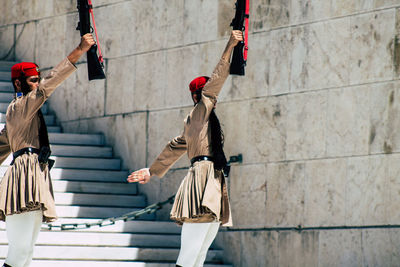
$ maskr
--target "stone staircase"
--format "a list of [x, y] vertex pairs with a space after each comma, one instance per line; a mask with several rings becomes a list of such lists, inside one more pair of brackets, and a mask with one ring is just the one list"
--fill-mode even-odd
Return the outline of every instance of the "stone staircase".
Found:
[[[48, 127], [52, 153], [56, 163], [51, 172], [55, 194], [55, 197], [59, 219], [56, 224], [67, 223], [95, 222], [100, 219], [119, 215], [143, 208], [147, 205], [146, 198], [138, 193], [137, 185], [125, 182], [129, 171], [121, 170], [121, 160], [113, 157], [113, 152], [111, 147], [105, 145], [103, 136], [99, 134], [83, 134], [63, 133], [61, 127], [57, 126], [55, 116], [49, 113], [47, 103], [42, 109]], [[40, 233], [34, 254], [33, 267], [46, 267], [55, 266], [76, 267], [109, 266], [118, 267], [133, 266], [160, 267], [175, 266], [175, 261], [178, 255], [180, 242], [180, 228], [171, 222], [155, 221], [154, 213], [142, 217], [138, 221], [118, 222], [114, 225], [103, 227], [94, 227], [82, 230], [66, 231], [52, 231], [44, 230]], [[14, 62], [0, 62], [0, 130], [4, 127], [6, 109], [13, 96], [13, 90], [10, 80], [10, 69]], [[223, 264], [222, 250], [212, 246], [207, 256], [206, 267], [229, 266]], [[0, 221], [0, 264], [5, 259], [7, 252], [7, 240], [4, 223]], [[11, 156], [0, 166], [0, 174], [2, 177], [11, 160]]]

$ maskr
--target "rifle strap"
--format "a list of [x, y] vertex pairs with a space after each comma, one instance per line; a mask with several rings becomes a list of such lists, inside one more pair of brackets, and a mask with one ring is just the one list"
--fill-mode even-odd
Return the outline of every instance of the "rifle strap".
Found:
[[41, 110], [39, 108], [38, 113], [37, 111], [40, 120], [39, 133], [39, 138], [40, 148], [44, 147], [45, 146], [49, 147], [49, 140], [47, 128], [43, 114]]
[[92, 1], [90, 0], [88, 0], [89, 9], [89, 13], [90, 13], [92, 18], [94, 31], [95, 33], [97, 45], [99, 56], [98, 58], [101, 63], [103, 63], [103, 57], [101, 51], [100, 45], [98, 37], [98, 35], [95, 22], [93, 8]]
[[244, 43], [245, 41], [244, 52], [243, 57], [244, 61], [247, 61], [248, 47], [248, 38], [249, 20], [249, 1], [251, 0], [246, 0], [245, 18], [245, 30]]

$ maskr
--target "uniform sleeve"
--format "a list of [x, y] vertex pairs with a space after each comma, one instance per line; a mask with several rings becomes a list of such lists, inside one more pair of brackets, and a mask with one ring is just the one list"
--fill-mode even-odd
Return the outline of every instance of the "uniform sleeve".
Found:
[[32, 118], [50, 96], [57, 87], [69, 76], [76, 70], [76, 67], [66, 58], [57, 65], [57, 66], [53, 68], [47, 76], [40, 81], [38, 89], [30, 92], [24, 97], [19, 101], [15, 102], [24, 107], [21, 107], [24, 113], [24, 118], [28, 119]]
[[9, 143], [7, 134], [6, 127], [4, 127], [0, 133], [0, 164], [4, 162], [4, 161], [9, 155], [11, 151]]
[[211, 112], [214, 107], [215, 103], [217, 102], [217, 98], [226, 80], [229, 75], [229, 71], [230, 63], [225, 60], [221, 58], [219, 62], [215, 68], [209, 80], [205, 85], [202, 91], [202, 96], [201, 101], [197, 104], [192, 113], [192, 121], [197, 122], [202, 122], [207, 121]]
[[151, 175], [155, 175], [159, 177], [163, 177], [172, 166], [177, 161], [187, 152], [187, 144], [182, 134], [181, 136], [176, 137], [168, 143], [164, 149], [152, 164], [150, 170]]

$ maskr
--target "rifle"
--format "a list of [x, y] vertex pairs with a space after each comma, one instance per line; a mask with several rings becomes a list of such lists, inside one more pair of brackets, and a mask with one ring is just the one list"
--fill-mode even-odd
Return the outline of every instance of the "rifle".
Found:
[[[93, 31], [90, 22], [90, 12], [92, 15], [93, 21], [97, 42], [98, 43], [97, 33], [94, 21], [91, 0], [77, 0], [77, 7], [79, 14], [79, 20], [78, 25], [76, 29], [81, 31], [80, 32], [81, 37], [87, 33], [92, 33]], [[98, 79], [104, 79], [105, 75], [103, 69], [103, 58], [101, 54], [101, 50], [99, 48], [99, 58], [97, 55], [97, 51], [98, 45], [94, 44], [87, 53], [87, 57], [88, 73], [89, 80]]]
[[238, 43], [234, 50], [230, 67], [230, 74], [245, 76], [245, 68], [247, 59], [247, 55], [248, 45], [247, 46], [248, 38], [248, 29], [249, 7], [249, 0], [237, 0], [235, 6], [236, 4], [236, 9], [235, 16], [231, 23], [233, 30], [238, 30], [245, 31], [244, 41]]

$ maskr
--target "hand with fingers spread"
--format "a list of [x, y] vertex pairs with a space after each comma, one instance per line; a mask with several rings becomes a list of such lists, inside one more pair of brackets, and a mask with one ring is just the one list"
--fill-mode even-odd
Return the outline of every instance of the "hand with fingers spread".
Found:
[[144, 168], [133, 172], [128, 176], [127, 181], [131, 183], [134, 182], [138, 182], [141, 184], [145, 184], [150, 181], [151, 176], [153, 176], [150, 173], [149, 168]]

